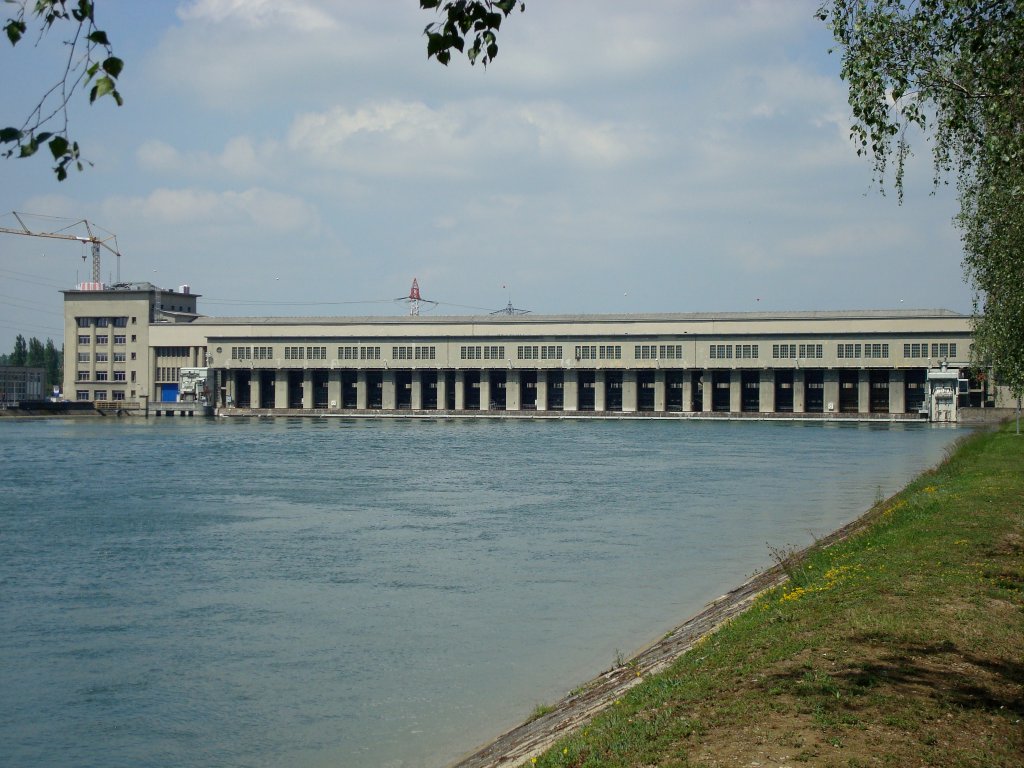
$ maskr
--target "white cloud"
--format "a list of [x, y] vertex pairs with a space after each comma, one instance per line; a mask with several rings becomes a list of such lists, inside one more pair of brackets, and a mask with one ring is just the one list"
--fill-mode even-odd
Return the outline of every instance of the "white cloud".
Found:
[[275, 142], [269, 141], [258, 144], [247, 136], [238, 136], [229, 139], [220, 154], [214, 154], [202, 151], [184, 152], [163, 141], [153, 139], [145, 141], [136, 151], [136, 159], [140, 166], [147, 171], [165, 173], [178, 176], [189, 176], [204, 177], [223, 172], [234, 178], [251, 178], [271, 173], [273, 163], [277, 161], [278, 148]]
[[234, 22], [251, 27], [267, 27], [286, 28], [299, 31], [318, 30], [336, 27], [335, 19], [315, 2], [308, 0], [289, 0], [285, 2], [278, 0], [194, 0], [178, 9], [178, 16], [185, 22], [212, 23]]
[[276, 233], [307, 232], [318, 227], [320, 219], [315, 208], [302, 199], [262, 188], [254, 187], [240, 192], [234, 191], [220, 192], [190, 188], [179, 189], [157, 188], [144, 197], [128, 198], [114, 198], [107, 201], [107, 208], [118, 213], [122, 218], [128, 215], [142, 218], [158, 226], [172, 226], [185, 225], [192, 227], [215, 225], [221, 227], [242, 227], [249, 231], [262, 231]]
[[451, 103], [435, 109], [420, 102], [389, 101], [370, 104], [353, 110], [339, 106], [325, 112], [300, 114], [293, 122], [286, 141], [291, 150], [307, 154], [315, 164], [362, 173], [401, 176], [442, 175], [452, 177], [486, 173], [486, 167], [495, 162], [511, 160], [528, 165], [540, 163], [602, 169], [617, 166], [649, 151], [652, 139], [636, 126], [591, 120], [556, 102], [517, 103], [490, 101]]

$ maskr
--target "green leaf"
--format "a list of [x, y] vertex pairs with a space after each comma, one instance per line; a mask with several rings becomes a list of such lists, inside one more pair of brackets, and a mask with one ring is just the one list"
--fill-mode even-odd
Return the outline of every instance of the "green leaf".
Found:
[[111, 56], [104, 60], [102, 64], [103, 69], [110, 77], [115, 78], [119, 77], [124, 65], [123, 61], [120, 58]]
[[5, 31], [10, 42], [13, 45], [17, 44], [26, 31], [27, 27], [24, 21], [16, 20], [9, 20], [5, 27]]
[[23, 136], [23, 132], [21, 130], [11, 127], [0, 129], [0, 143], [8, 143], [20, 141]]
[[440, 33], [428, 33], [427, 53], [428, 57], [436, 56], [446, 49], [444, 38]]
[[106, 46], [110, 45], [107, 35], [103, 30], [95, 30], [86, 37], [89, 41], [98, 45]]
[[49, 145], [48, 145], [55, 160], [59, 159], [69, 152], [70, 145], [67, 139], [61, 136], [57, 136], [50, 140]]
[[113, 80], [105, 76], [98, 79], [90, 93], [90, 104], [103, 96], [116, 91]]

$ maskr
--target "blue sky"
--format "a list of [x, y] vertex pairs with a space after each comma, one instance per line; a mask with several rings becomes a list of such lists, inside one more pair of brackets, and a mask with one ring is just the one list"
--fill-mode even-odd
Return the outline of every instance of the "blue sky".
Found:
[[[189, 283], [210, 315], [404, 314], [405, 306], [394, 302], [417, 276], [424, 297], [442, 302], [434, 314], [462, 314], [514, 305], [538, 313], [662, 312], [944, 307], [969, 312], [952, 189], [932, 190], [930, 158], [924, 144], [911, 162], [906, 200], [879, 194], [868, 161], [857, 157], [848, 137], [849, 111], [830, 37], [814, 16], [819, 1], [702, 2], [683, 0], [532, 2], [505, 22], [496, 62], [487, 71], [459, 59], [446, 68], [426, 59], [422, 29], [433, 17], [410, 0], [98, 0], [98, 19], [127, 65], [119, 85], [126, 105], [75, 103], [72, 130], [94, 167], [57, 184], [44, 159], [0, 161], [0, 215], [12, 210], [92, 221], [118, 236], [122, 280], [149, 280], [167, 288]], [[10, 350], [15, 333], [60, 339], [62, 289], [89, 275], [78, 244], [0, 234], [0, 350]], [[7, 81], [1, 124], [18, 124], [59, 70], [55, 38], [36, 48], [0, 46], [0, 65]], [[114, 259], [104, 259], [103, 280], [114, 278]]]

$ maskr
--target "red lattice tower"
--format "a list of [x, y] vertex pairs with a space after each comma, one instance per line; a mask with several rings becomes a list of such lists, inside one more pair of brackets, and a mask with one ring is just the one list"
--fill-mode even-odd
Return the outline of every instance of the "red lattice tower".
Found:
[[410, 316], [418, 316], [419, 314], [421, 297], [417, 279], [414, 277], [408, 298], [410, 302]]

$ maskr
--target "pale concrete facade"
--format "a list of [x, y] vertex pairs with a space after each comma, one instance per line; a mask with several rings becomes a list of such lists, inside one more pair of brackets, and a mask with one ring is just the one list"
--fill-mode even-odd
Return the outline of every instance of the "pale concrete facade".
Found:
[[195, 294], [139, 284], [96, 291], [65, 291], [65, 391], [68, 398], [152, 403], [173, 398], [180, 367], [209, 366], [217, 372], [216, 404], [245, 409], [329, 412], [351, 410], [419, 410], [502, 412], [528, 411], [771, 414], [902, 414], [919, 410], [925, 371], [943, 364], [959, 369], [970, 363], [970, 317], [944, 310], [564, 316], [244, 318], [199, 317]]

